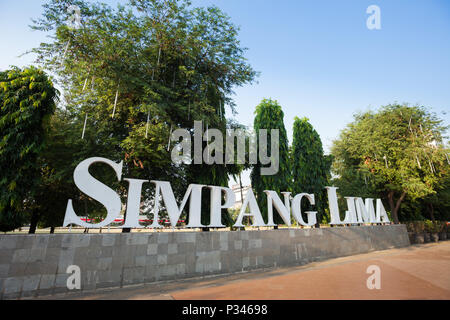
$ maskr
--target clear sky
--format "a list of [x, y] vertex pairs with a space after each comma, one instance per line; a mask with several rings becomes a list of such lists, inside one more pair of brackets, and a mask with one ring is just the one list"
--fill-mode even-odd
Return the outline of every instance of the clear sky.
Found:
[[[295, 116], [308, 118], [321, 136], [325, 151], [328, 152], [332, 142], [347, 123], [352, 121], [354, 113], [396, 102], [425, 105], [430, 108], [449, 124], [450, 100], [450, 1], [446, 0], [307, 0], [193, 0], [194, 6], [216, 5], [229, 15], [234, 23], [241, 28], [240, 39], [243, 46], [248, 48], [247, 57], [252, 66], [261, 73], [258, 84], [237, 88], [235, 97], [238, 107], [237, 120], [246, 125], [252, 125], [255, 106], [264, 98], [277, 99], [284, 111], [286, 129], [291, 140], [293, 120]], [[44, 40], [43, 34], [29, 30], [30, 18], [40, 16], [42, 0], [0, 0], [0, 70], [12, 65], [22, 66], [31, 63], [31, 57], [16, 57]], [[369, 5], [378, 5], [381, 10], [381, 30], [369, 30], [366, 26], [367, 15], [366, 10]], [[103, 0], [108, 3], [125, 2], [116, 0]]]

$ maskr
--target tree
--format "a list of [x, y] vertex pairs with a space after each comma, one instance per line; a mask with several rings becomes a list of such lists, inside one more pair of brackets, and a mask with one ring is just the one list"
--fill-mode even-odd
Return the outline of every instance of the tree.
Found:
[[[229, 18], [216, 7], [202, 8], [191, 8], [188, 0], [132, 0], [124, 6], [120, 5], [115, 9], [105, 4], [92, 4], [83, 0], [49, 0], [44, 6], [43, 17], [34, 21], [33, 29], [49, 32], [53, 35], [52, 41], [32, 50], [39, 56], [36, 62], [56, 75], [58, 82], [64, 92], [63, 108], [68, 112], [72, 125], [78, 133], [74, 136], [81, 142], [79, 150], [74, 155], [74, 161], [82, 161], [86, 157], [97, 156], [104, 151], [103, 156], [115, 161], [124, 160], [124, 174], [147, 180], [171, 180], [178, 201], [183, 195], [189, 183], [206, 183], [226, 186], [228, 177], [236, 168], [220, 165], [175, 165], [171, 159], [169, 139], [172, 131], [178, 128], [193, 128], [194, 120], [202, 120], [210, 128], [224, 129], [229, 125], [225, 113], [227, 105], [235, 112], [235, 105], [232, 98], [233, 88], [253, 81], [257, 74], [246, 61], [243, 49], [237, 39], [238, 29], [231, 23]], [[77, 5], [81, 10], [81, 28], [73, 29], [66, 24], [70, 17], [67, 8], [71, 5]], [[143, 192], [147, 197], [155, 192], [149, 185]]]
[[[330, 173], [331, 162], [328, 157], [324, 156], [322, 143], [319, 135], [306, 118], [301, 119], [296, 117], [294, 122], [293, 133], [293, 143], [291, 151], [292, 171], [292, 175], [293, 181], [291, 190], [293, 194], [306, 193], [311, 193], [315, 195], [315, 211], [321, 213], [325, 211], [326, 205], [326, 192], [325, 187], [327, 184]], [[307, 203], [302, 203], [302, 213], [314, 208]], [[321, 219], [318, 217], [317, 225], [319, 228]]]
[[[234, 171], [231, 175], [235, 182], [239, 182], [240, 192], [240, 196], [242, 203], [244, 200], [242, 179], [242, 173], [246, 170], [253, 168], [249, 161], [245, 161], [244, 160], [242, 164], [242, 159], [238, 159], [238, 152], [239, 152], [237, 144], [234, 144], [234, 153], [235, 157], [234, 162], [237, 165], [234, 165]], [[248, 127], [237, 123], [235, 123], [232, 129], [238, 129], [241, 135], [237, 139], [241, 138], [245, 143], [244, 153], [243, 158], [246, 159], [250, 159], [250, 152], [251, 132]], [[236, 215], [232, 218], [236, 218], [239, 212], [239, 210], [230, 209], [229, 211]], [[250, 219], [251, 218], [247, 217], [243, 220], [247, 219], [248, 224], [250, 224]]]
[[[30, 233], [34, 233], [37, 226], [45, 228], [50, 227], [52, 231], [57, 227], [62, 226], [68, 199], [73, 199], [77, 212], [84, 212], [83, 215], [88, 216], [87, 211], [87, 205], [94, 208], [97, 213], [103, 208], [100, 204], [94, 201], [90, 202], [75, 186], [73, 180], [73, 174], [74, 170], [78, 164], [78, 160], [84, 157], [86, 153], [85, 146], [78, 134], [78, 128], [74, 125], [69, 113], [59, 109], [58, 108], [52, 117], [49, 125], [48, 140], [44, 150], [39, 157], [38, 162], [41, 169], [41, 180], [36, 189], [35, 196], [35, 216], [30, 226]], [[98, 169], [94, 165], [90, 170], [98, 175]], [[97, 151], [99, 155], [103, 155], [105, 151], [99, 148]], [[107, 178], [103, 175], [100, 180], [107, 181], [114, 186]]]
[[446, 170], [445, 173], [439, 181], [436, 186], [435, 193], [433, 193], [421, 200], [422, 209], [423, 215], [434, 222], [437, 220], [444, 221], [450, 221], [450, 171]]
[[[280, 192], [286, 192], [290, 190], [291, 176], [288, 141], [284, 123], [284, 114], [281, 107], [278, 102], [270, 99], [264, 99], [256, 108], [255, 112], [254, 127], [255, 133], [258, 138], [261, 129], [267, 129], [267, 145], [268, 155], [273, 161], [275, 156], [270, 153], [272, 139], [271, 130], [274, 129], [279, 130], [279, 140], [276, 144], [277, 146], [276, 150], [279, 156], [279, 169], [277, 173], [272, 175], [262, 175], [261, 172], [262, 165], [259, 158], [257, 163], [253, 167], [250, 175], [252, 184], [263, 218], [267, 221], [268, 214], [267, 209], [267, 199], [264, 190], [271, 190], [276, 192], [281, 196]], [[274, 223], [279, 224], [284, 223], [278, 215], [274, 215]], [[267, 147], [262, 145], [263, 141], [258, 141], [258, 149]]]
[[36, 208], [34, 198], [36, 189], [40, 182], [40, 167], [37, 160], [45, 145], [49, 119], [55, 110], [55, 101], [57, 97], [57, 92], [54, 88], [52, 83], [43, 71], [31, 67], [23, 70], [16, 68], [0, 73], [0, 170], [2, 174], [0, 181], [0, 231], [9, 231], [21, 226], [26, 218], [25, 211], [31, 211], [33, 219]]
[[342, 179], [348, 179], [349, 175], [360, 178], [354, 184], [361, 185], [364, 178], [368, 190], [373, 194], [379, 195], [388, 202], [394, 223], [399, 223], [398, 211], [407, 196], [412, 200], [423, 198], [436, 193], [437, 188], [448, 171], [448, 165], [445, 154], [449, 151], [443, 144], [446, 127], [442, 125], [443, 121], [423, 107], [393, 104], [383, 107], [376, 113], [371, 111], [355, 115], [355, 121], [347, 126], [341, 133], [340, 138], [333, 143], [332, 153], [335, 157], [334, 170]]

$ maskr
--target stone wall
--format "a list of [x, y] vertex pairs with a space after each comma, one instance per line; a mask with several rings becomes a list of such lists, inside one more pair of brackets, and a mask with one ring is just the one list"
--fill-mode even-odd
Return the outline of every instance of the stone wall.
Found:
[[0, 235], [0, 299], [10, 299], [68, 292], [66, 283], [69, 276], [66, 272], [69, 265], [78, 265], [81, 271], [81, 290], [91, 291], [100, 288], [115, 287], [169, 280], [197, 277], [207, 275], [233, 273], [262, 268], [305, 264], [314, 261], [410, 245], [405, 225], [387, 225], [385, 226], [344, 227], [313, 229], [284, 229], [263, 231], [207, 232], [170, 232], [98, 234], [4, 235]]

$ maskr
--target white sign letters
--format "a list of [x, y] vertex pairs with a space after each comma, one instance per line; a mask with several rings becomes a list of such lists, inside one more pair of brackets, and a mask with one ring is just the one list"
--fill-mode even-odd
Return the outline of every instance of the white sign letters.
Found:
[[[167, 211], [172, 228], [176, 226], [189, 199], [188, 228], [210, 227], [215, 228], [225, 227], [221, 221], [222, 210], [232, 207], [235, 202], [235, 196], [231, 188], [191, 184], [188, 188], [180, 205], [178, 205], [170, 183], [166, 181], [153, 181], [125, 178], [128, 183], [128, 194], [125, 221], [121, 228], [144, 228], [139, 223], [139, 215], [143, 183], [149, 182], [155, 185], [155, 198], [153, 210], [153, 222], [150, 228], [162, 228], [159, 224], [160, 197]], [[122, 173], [123, 161], [119, 163], [103, 158], [91, 158], [79, 163], [74, 172], [74, 181], [79, 190], [93, 199], [98, 201], [106, 208], [107, 214], [106, 218], [100, 223], [89, 223], [81, 219], [75, 212], [72, 204], [72, 200], [68, 200], [64, 223], [64, 227], [73, 224], [87, 228], [98, 228], [107, 226], [113, 222], [119, 217], [122, 205], [120, 197], [116, 192], [92, 176], [89, 172], [89, 167], [95, 163], [102, 163], [110, 166], [116, 173], [118, 181], [122, 181]], [[302, 215], [301, 208], [301, 201], [307, 201], [314, 206], [315, 202], [314, 194], [303, 193], [292, 196], [290, 192], [282, 192], [284, 202], [275, 191], [266, 190], [268, 208], [268, 221], [265, 223], [251, 187], [247, 193], [234, 226], [243, 227], [242, 221], [244, 217], [252, 217], [253, 226], [259, 227], [268, 226], [275, 226], [273, 216], [274, 208], [288, 227], [292, 224], [292, 216], [301, 226], [314, 226], [317, 222], [317, 211], [305, 211], [307, 219], [306, 223]], [[373, 203], [374, 199], [353, 197], [346, 197], [347, 203], [347, 210], [343, 221], [341, 221], [336, 191], [337, 187], [326, 187], [327, 191], [331, 220], [330, 225], [373, 223], [389, 223], [388, 217], [380, 199], [376, 199], [376, 211]], [[206, 190], [207, 186], [211, 195], [210, 216], [210, 223], [207, 227], [201, 223], [201, 207], [202, 191]], [[222, 195], [224, 195], [225, 202], [222, 204]]]

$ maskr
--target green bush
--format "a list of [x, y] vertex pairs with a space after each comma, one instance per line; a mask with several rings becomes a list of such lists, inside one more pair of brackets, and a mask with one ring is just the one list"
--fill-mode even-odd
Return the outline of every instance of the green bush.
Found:
[[406, 223], [407, 231], [410, 232], [419, 233], [423, 233], [425, 228], [425, 224], [424, 221], [411, 221]]
[[406, 222], [405, 224], [408, 232], [414, 232], [414, 229], [413, 222]]
[[439, 232], [437, 233], [443, 232], [445, 226], [445, 222], [441, 221], [437, 221], [435, 222], [436, 224], [436, 231], [434, 232]]
[[425, 223], [425, 231], [431, 233], [436, 233], [440, 232], [441, 226], [438, 222], [434, 222], [430, 220], [426, 220]]

